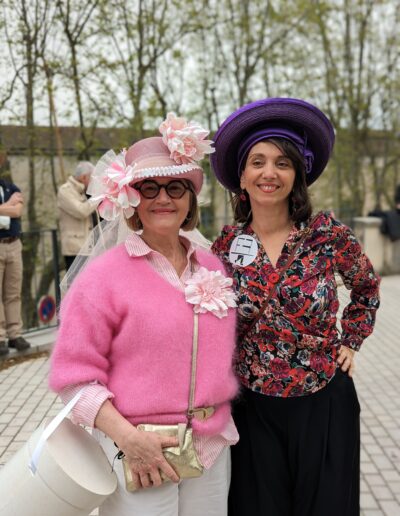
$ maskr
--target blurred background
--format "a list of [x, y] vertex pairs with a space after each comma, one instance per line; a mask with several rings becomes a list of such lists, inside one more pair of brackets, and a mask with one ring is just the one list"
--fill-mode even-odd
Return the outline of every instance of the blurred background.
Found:
[[[400, 247], [381, 235], [379, 219], [364, 216], [394, 209], [396, 184], [400, 183], [400, 0], [334, 0], [329, 2], [314, 0], [195, 0], [1, 0], [0, 8], [0, 177], [9, 178], [22, 190], [25, 200], [23, 222], [24, 266], [23, 315], [25, 329], [52, 323], [38, 317], [38, 303], [49, 295], [59, 300], [56, 285], [64, 266], [60, 252], [56, 202], [58, 189], [74, 171], [79, 160], [94, 162], [108, 149], [121, 150], [144, 136], [156, 134], [160, 123], [170, 110], [197, 121], [214, 131], [233, 110], [250, 101], [269, 96], [299, 97], [314, 103], [329, 116], [335, 127], [337, 138], [334, 154], [327, 171], [311, 190], [315, 209], [333, 210], [336, 216], [354, 228], [381, 273], [400, 273]], [[211, 240], [231, 218], [229, 195], [216, 183], [205, 162], [207, 181], [201, 197], [201, 230]]]

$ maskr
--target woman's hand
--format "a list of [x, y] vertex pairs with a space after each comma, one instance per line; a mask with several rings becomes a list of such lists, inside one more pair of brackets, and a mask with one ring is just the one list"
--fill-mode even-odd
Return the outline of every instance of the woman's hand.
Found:
[[124, 453], [132, 472], [133, 478], [144, 487], [153, 487], [161, 485], [162, 481], [160, 473], [162, 471], [172, 482], [179, 482], [179, 477], [167, 461], [162, 452], [163, 447], [178, 446], [178, 439], [175, 437], [162, 436], [154, 432], [142, 432], [133, 427], [130, 433], [123, 438], [121, 442], [117, 444]]
[[104, 432], [109, 438], [113, 440], [124, 453], [132, 472], [134, 480], [136, 479], [143, 487], [157, 486], [162, 483], [160, 472], [161, 470], [172, 482], [179, 482], [179, 477], [166, 460], [162, 452], [163, 447], [178, 446], [178, 438], [162, 436], [153, 432], [146, 432], [137, 430], [132, 424], [121, 415], [113, 405], [110, 400], [106, 400], [101, 407], [95, 418], [95, 427]]
[[347, 371], [349, 376], [352, 377], [354, 370], [355, 366], [354, 357], [355, 351], [348, 347], [342, 345], [339, 349], [339, 355], [337, 361], [343, 372]]

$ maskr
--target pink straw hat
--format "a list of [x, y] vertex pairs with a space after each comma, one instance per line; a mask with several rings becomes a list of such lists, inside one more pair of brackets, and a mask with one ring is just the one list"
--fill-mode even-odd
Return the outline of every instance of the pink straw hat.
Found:
[[185, 179], [192, 182], [196, 194], [200, 193], [203, 182], [203, 170], [199, 164], [195, 162], [185, 163], [178, 164], [175, 160], [170, 157], [170, 151], [163, 141], [162, 137], [149, 137], [134, 143], [128, 150], [125, 156], [125, 161], [127, 166], [131, 165], [135, 167], [134, 179], [130, 182], [130, 186], [146, 179], [161, 177], [172, 177], [178, 179]]
[[215, 150], [211, 147], [212, 141], [205, 138], [210, 133], [195, 122], [187, 122], [184, 118], [176, 117], [173, 113], [169, 113], [159, 128], [162, 137], [152, 137], [143, 139], [135, 143], [126, 151], [125, 149], [117, 155], [112, 150], [103, 155], [95, 166], [87, 192], [92, 196], [91, 201], [97, 203], [99, 213], [105, 220], [113, 220], [121, 214], [128, 218], [132, 216], [141, 199], [139, 192], [134, 188], [135, 184], [146, 179], [161, 177], [167, 177], [189, 180], [193, 185], [195, 193], [199, 195], [203, 182], [203, 170], [197, 162], [207, 154], [211, 154]]

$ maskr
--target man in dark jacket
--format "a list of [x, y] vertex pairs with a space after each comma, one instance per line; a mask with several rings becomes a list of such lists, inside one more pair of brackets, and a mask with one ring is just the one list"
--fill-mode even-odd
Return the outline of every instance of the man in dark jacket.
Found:
[[[20, 238], [21, 227], [20, 220], [23, 208], [23, 197], [18, 187], [13, 183], [0, 179], [0, 355], [5, 355], [9, 352], [9, 348], [14, 348], [20, 352], [31, 346], [21, 335], [22, 330], [21, 307], [22, 272], [22, 246]], [[8, 347], [6, 342], [8, 336]]]

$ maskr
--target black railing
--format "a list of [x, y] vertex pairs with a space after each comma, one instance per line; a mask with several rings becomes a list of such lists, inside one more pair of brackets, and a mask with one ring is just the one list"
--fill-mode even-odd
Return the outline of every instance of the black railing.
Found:
[[37, 329], [56, 325], [56, 310], [60, 302], [60, 256], [57, 235], [57, 229], [41, 229], [22, 233], [23, 255], [23, 264], [24, 268], [22, 294], [22, 315], [24, 330]]

